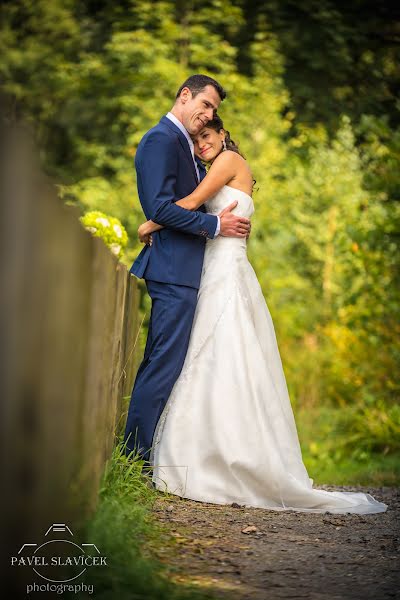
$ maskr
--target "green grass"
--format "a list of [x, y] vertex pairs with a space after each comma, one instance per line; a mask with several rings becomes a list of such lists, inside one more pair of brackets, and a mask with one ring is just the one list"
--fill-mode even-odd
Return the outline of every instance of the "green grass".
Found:
[[[157, 560], [152, 549], [167, 544], [173, 553], [174, 541], [155, 520], [151, 513], [154, 501], [162, 495], [155, 490], [147, 488], [142, 471], [143, 461], [132, 455], [128, 459], [125, 455], [123, 443], [119, 442], [115, 449], [104, 474], [100, 491], [98, 507], [92, 518], [83, 528], [80, 534], [98, 546], [103, 556], [107, 556], [107, 567], [89, 568], [87, 578], [79, 580], [94, 586], [93, 596], [98, 600], [204, 600], [214, 598], [201, 590], [192, 586], [174, 583], [169, 578], [167, 567]], [[168, 496], [163, 495], [164, 500], [168, 501]]]
[[[296, 420], [304, 461], [310, 477], [314, 479], [314, 484], [351, 485], [361, 485], [375, 487], [400, 485], [400, 453], [393, 437], [388, 437], [388, 444], [384, 440], [382, 434], [373, 436], [373, 423], [377, 424], [377, 419], [368, 421], [368, 413], [364, 421], [360, 420], [359, 411], [355, 415], [354, 407], [344, 408], [321, 407], [317, 409], [296, 409]], [[382, 440], [381, 446], [377, 445], [376, 440]]]

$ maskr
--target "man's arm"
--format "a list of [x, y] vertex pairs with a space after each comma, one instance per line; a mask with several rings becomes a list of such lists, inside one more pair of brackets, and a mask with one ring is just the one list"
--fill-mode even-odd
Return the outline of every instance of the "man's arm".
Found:
[[[231, 151], [227, 151], [220, 154], [216, 159], [211, 167], [209, 172], [199, 185], [191, 194], [184, 198], [177, 201], [175, 205], [189, 210], [194, 211], [208, 199], [213, 196], [227, 183], [233, 179], [237, 170], [237, 162], [243, 160], [239, 155]], [[220, 233], [225, 236], [242, 237], [248, 236], [250, 226], [250, 222], [248, 218], [235, 216], [229, 213], [236, 206], [237, 202], [234, 202], [218, 216], [218, 224], [214, 233], [214, 237]], [[138, 234], [141, 242], [148, 243], [150, 234], [163, 228], [154, 218], [139, 226]]]
[[140, 157], [137, 161], [138, 175], [141, 179], [143, 199], [150, 214], [151, 220], [160, 225], [185, 232], [206, 237], [213, 238], [216, 230], [218, 220], [216, 216], [196, 211], [191, 211], [176, 205], [176, 178], [179, 169], [176, 142], [163, 132], [154, 131], [148, 136], [141, 151]]

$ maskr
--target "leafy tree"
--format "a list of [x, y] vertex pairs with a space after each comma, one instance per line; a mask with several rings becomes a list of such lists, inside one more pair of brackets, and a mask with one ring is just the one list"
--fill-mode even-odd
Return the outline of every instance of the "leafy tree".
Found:
[[171, 108], [177, 88], [190, 73], [205, 72], [220, 80], [229, 93], [218, 112], [248, 160], [256, 180], [254, 198], [256, 212], [248, 250], [272, 314], [292, 396], [301, 406], [332, 402], [340, 405], [360, 403], [359, 415], [376, 402], [393, 403], [399, 390], [393, 376], [399, 361], [397, 314], [399, 310], [399, 254], [400, 142], [398, 103], [395, 97], [399, 82], [397, 16], [383, 0], [346, 3], [326, 0], [248, 2], [237, 0], [158, 0], [93, 1], [61, 0], [15, 0], [1, 3], [0, 77], [4, 91], [12, 98], [13, 111], [29, 120], [37, 133], [43, 165], [57, 183], [65, 202], [78, 204], [83, 211], [99, 211], [120, 219], [130, 238], [123, 261], [129, 266], [140, 248], [135, 232], [143, 217], [136, 191], [134, 156], [141, 136]]

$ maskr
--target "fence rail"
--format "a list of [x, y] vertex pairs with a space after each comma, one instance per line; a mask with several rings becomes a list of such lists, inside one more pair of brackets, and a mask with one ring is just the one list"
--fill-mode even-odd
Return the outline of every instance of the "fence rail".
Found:
[[1, 395], [2, 450], [1, 455], [3, 548], [6, 554], [15, 554], [21, 541], [37, 539], [51, 523], [80, 523], [94, 507], [105, 462], [112, 452], [117, 424], [121, 425], [121, 399], [130, 393], [137, 364], [137, 353], [134, 346], [138, 331], [138, 290], [135, 280], [102, 242], [83, 229], [75, 208], [65, 206], [58, 198], [53, 187], [42, 175], [36, 161], [36, 151], [23, 129], [3, 126], [1, 162], [0, 280], [1, 284], [0, 325], [2, 344], [0, 391]]

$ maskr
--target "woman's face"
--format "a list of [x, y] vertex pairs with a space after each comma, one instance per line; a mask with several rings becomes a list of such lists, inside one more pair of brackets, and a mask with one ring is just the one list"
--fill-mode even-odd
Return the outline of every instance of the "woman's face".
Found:
[[217, 155], [221, 152], [223, 141], [225, 137], [225, 132], [222, 128], [219, 133], [213, 129], [205, 126], [197, 135], [193, 137], [194, 147], [194, 151], [197, 157], [206, 162], [210, 162], [215, 159]]

